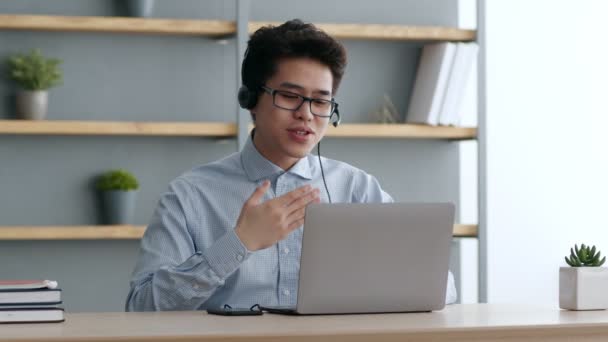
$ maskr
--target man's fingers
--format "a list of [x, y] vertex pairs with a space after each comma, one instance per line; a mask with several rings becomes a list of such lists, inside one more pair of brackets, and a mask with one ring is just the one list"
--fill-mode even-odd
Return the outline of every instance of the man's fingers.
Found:
[[[287, 221], [295, 221], [304, 220], [306, 209], [306, 205], [312, 203], [320, 203], [320, 199], [318, 197], [314, 197], [314, 198], [307, 202], [304, 206], [300, 208], [295, 210], [289, 214]], [[298, 227], [304, 223], [303, 222], [296, 226]], [[289, 228], [291, 225], [290, 223]]]
[[317, 189], [314, 189], [314, 190], [303, 196], [299, 198], [294, 201], [287, 207], [288, 215], [290, 215], [295, 212], [306, 207], [306, 205], [307, 205], [314, 201], [319, 199], [319, 192], [321, 192]]
[[303, 218], [304, 218], [306, 207], [302, 208], [292, 212], [288, 217], [287, 220], [289, 222]]
[[296, 200], [312, 191], [314, 189], [309, 185], [305, 185], [283, 195], [277, 198], [277, 200], [284, 206], [288, 206], [293, 202]]
[[289, 224], [288, 228], [289, 232], [290, 232], [296, 229], [304, 224], [304, 217], [302, 216], [303, 217], [299, 218], [296, 220]]
[[266, 179], [262, 184], [262, 185], [257, 188], [256, 189], [247, 201], [247, 204], [252, 205], [258, 205], [263, 196], [266, 192], [270, 186], [270, 182]]

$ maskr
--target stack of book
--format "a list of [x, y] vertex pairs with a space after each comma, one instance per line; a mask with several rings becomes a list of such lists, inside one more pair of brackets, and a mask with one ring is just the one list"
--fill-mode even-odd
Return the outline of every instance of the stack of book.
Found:
[[56, 281], [44, 280], [0, 280], [0, 323], [52, 322], [60, 322], [64, 321], [64, 310], [57, 305], [62, 304], [61, 291]]
[[427, 44], [423, 47], [406, 117], [406, 123], [458, 126], [462, 116], [462, 101], [478, 52], [478, 45], [474, 43], [450, 43]]

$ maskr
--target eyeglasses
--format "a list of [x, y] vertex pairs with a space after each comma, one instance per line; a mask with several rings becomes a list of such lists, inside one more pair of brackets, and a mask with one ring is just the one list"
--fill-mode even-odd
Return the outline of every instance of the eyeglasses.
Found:
[[274, 89], [265, 86], [261, 86], [262, 89], [273, 97], [273, 105], [282, 109], [295, 111], [299, 109], [304, 102], [308, 100], [310, 107], [310, 112], [314, 115], [319, 117], [328, 118], [332, 116], [338, 104], [333, 99], [331, 100], [315, 98], [311, 98], [295, 93], [287, 91]]

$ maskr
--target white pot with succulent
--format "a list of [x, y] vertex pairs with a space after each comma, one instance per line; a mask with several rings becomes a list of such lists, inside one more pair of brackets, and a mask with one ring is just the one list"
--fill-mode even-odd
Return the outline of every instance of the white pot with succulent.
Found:
[[570, 267], [560, 267], [559, 280], [559, 305], [561, 309], [576, 310], [597, 310], [608, 309], [608, 268], [602, 266], [606, 260], [606, 257], [601, 258], [601, 253], [595, 246], [591, 247], [581, 244], [580, 250], [577, 245], [570, 249], [571, 253], [569, 257], [565, 257], [566, 262]]
[[62, 79], [62, 73], [59, 68], [60, 60], [53, 58], [45, 58], [38, 49], [32, 50], [28, 55], [16, 55], [8, 59], [9, 76], [14, 81], [22, 88], [17, 94], [16, 101], [16, 109], [18, 118], [30, 120], [41, 120], [45, 118], [48, 106], [48, 89], [61, 83]]

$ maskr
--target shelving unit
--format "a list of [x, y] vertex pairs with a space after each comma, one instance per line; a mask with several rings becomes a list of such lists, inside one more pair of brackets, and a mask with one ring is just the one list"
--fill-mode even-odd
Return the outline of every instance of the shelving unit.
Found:
[[[113, 17], [30, 15], [0, 15], [0, 29], [9, 30], [25, 30], [99, 32], [147, 34], [195, 35], [217, 37], [236, 35], [237, 25], [235, 21], [212, 20], [152, 19]], [[202, 122], [139, 122], [105, 121], [40, 121], [0, 120], [0, 134], [11, 135], [64, 135], [189, 136], [231, 138], [238, 136], [238, 123]], [[476, 39], [476, 31], [448, 27], [395, 25], [359, 24], [341, 24], [321, 23], [316, 25], [330, 34], [341, 39], [397, 40], [404, 41], [471, 41]], [[400, 124], [342, 124], [339, 129], [328, 128], [327, 137], [336, 138], [376, 138], [461, 140], [477, 138], [477, 129], [473, 127], [453, 127]], [[477, 229], [471, 229], [472, 225], [457, 225], [455, 232], [458, 236], [476, 236]], [[257, 22], [253, 21], [248, 23], [247, 28], [250, 33], [265, 25], [276, 25], [278, 22]], [[102, 239], [106, 231], [110, 237], [115, 229], [107, 227], [96, 231]], [[45, 233], [57, 232], [58, 236], [63, 236], [63, 229], [44, 229]], [[139, 230], [131, 230], [132, 235], [137, 236]]]
[[[209, 20], [162, 19], [127, 18], [119, 17], [69, 16], [31, 15], [0, 15], [0, 29], [14, 30], [69, 31], [152, 34], [195, 35], [218, 37], [234, 35], [237, 29], [235, 21]], [[0, 134], [82, 135], [180, 136], [234, 137], [238, 135], [238, 124], [225, 123], [179, 122], [114, 122], [92, 121], [51, 121], [29, 122], [2, 120], [0, 124]], [[476, 30], [465, 30], [456, 28], [432, 26], [385, 25], [369, 24], [340, 24], [322, 23], [316, 25], [330, 34], [341, 39], [399, 40], [406, 41], [471, 41], [475, 39]], [[328, 129], [327, 137], [352, 138], [400, 138], [457, 140], [462, 139], [475, 139], [477, 133], [475, 128], [447, 127], [401, 124], [388, 125], [374, 124], [342, 124], [339, 130]], [[277, 25], [277, 22], [254, 22], [248, 23], [248, 32], [250, 33], [265, 25]]]
[[[126, 225], [116, 225], [112, 226], [8, 226], [0, 227], [0, 241], [11, 240], [136, 240], [141, 238], [145, 232], [146, 226]], [[455, 237], [472, 237], [477, 235], [477, 225], [455, 225], [453, 233]]]
[[[235, 38], [238, 68], [248, 35], [262, 26], [279, 24], [271, 21], [248, 21], [249, 1], [237, 0], [237, 11], [236, 20], [169, 19], [86, 16], [26, 15], [0, 14], [0, 30], [23, 31], [86, 32], [115, 34], [168, 35], [202, 37], [216, 39]], [[235, 117], [230, 114], [232, 122], [164, 122], [100, 121], [63, 120], [30, 121], [14, 120], [0, 120], [0, 135], [101, 136], [126, 136], [195, 137], [229, 139], [236, 139], [238, 148], [242, 146], [250, 129], [249, 114], [236, 107]], [[480, 248], [480, 299], [485, 297], [485, 284], [482, 279], [486, 271], [482, 262], [485, 258], [485, 181], [486, 173], [483, 165], [485, 158], [485, 140], [484, 99], [479, 98], [479, 127], [452, 127], [400, 124], [342, 123], [338, 129], [329, 126], [326, 136], [332, 139], [420, 139], [451, 141], [477, 140], [479, 147], [479, 224], [455, 224], [453, 236], [478, 238]], [[402, 25], [315, 23], [316, 26], [338, 39], [410, 42], [464, 42], [477, 41], [483, 44], [482, 25], [478, 25], [478, 30], [468, 30], [451, 27]], [[64, 240], [136, 240], [142, 238], [146, 226], [129, 225], [121, 226], [104, 226], [86, 225], [82, 226], [0, 226], [0, 241], [31, 240], [59, 241]], [[483, 88], [485, 80], [482, 73], [478, 87]], [[484, 64], [483, 49], [480, 49], [480, 64]], [[478, 15], [478, 21], [484, 19]], [[484, 94], [478, 91], [480, 97]]]

